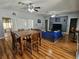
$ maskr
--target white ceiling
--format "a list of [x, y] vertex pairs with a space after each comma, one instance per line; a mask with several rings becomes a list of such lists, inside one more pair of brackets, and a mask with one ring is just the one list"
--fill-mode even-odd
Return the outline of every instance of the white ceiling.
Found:
[[40, 9], [38, 13], [43, 14], [57, 14], [62, 12], [66, 12], [79, 11], [79, 6], [78, 8], [79, 4], [79, 0], [0, 0], [0, 9], [7, 9], [12, 10], [16, 10], [21, 11], [19, 10], [26, 11], [27, 10], [26, 6], [19, 5], [18, 2], [22, 2], [27, 3], [31, 2], [34, 3], [35, 6], [40, 6], [41, 9]]

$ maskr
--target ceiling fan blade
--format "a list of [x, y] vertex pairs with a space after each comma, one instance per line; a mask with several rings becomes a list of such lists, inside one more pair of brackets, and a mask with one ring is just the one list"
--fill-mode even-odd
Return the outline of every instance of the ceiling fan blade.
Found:
[[39, 11], [35, 9], [34, 9], [37, 13]]
[[18, 2], [18, 4], [25, 5], [29, 5], [27, 4], [22, 2]]
[[33, 5], [33, 3], [29, 3], [29, 5]]
[[40, 9], [40, 7], [35, 7], [35, 9]]
[[18, 4], [21, 4], [21, 2], [18, 2]]
[[24, 3], [22, 2], [18, 2], [18, 4], [20, 4], [24, 5]]

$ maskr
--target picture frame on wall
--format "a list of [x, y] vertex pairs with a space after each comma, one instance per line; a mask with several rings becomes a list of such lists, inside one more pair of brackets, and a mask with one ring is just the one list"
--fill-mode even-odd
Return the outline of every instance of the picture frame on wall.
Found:
[[60, 22], [60, 17], [56, 17], [55, 20], [55, 22]]
[[39, 19], [38, 18], [37, 23], [41, 23], [41, 20]]

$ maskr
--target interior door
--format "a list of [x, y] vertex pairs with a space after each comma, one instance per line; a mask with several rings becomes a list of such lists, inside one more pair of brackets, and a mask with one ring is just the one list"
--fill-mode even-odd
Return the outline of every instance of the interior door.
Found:
[[48, 20], [45, 20], [45, 31], [49, 30], [48, 29]]
[[71, 31], [72, 27], [73, 27], [75, 31], [77, 24], [77, 20], [79, 19], [75, 18], [71, 18], [70, 23], [70, 28], [69, 32], [73, 32]]

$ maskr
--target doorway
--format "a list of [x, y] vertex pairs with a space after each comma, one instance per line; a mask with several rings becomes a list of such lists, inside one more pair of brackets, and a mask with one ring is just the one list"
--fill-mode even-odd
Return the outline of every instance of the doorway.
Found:
[[73, 27], [75, 31], [76, 30], [77, 22], [78, 18], [71, 18], [70, 23], [70, 27], [69, 32], [72, 32], [71, 28], [72, 29]]
[[45, 31], [49, 30], [48, 29], [48, 20], [45, 20]]
[[12, 25], [11, 20], [12, 19], [8, 17], [4, 17], [2, 18], [3, 24], [3, 26], [5, 33], [9, 31], [10, 31], [10, 30], [12, 26], [10, 25]]
[[78, 18], [71, 18], [70, 22], [70, 26], [69, 33], [70, 38], [72, 38], [72, 41], [75, 42], [76, 42], [76, 37], [75, 32], [77, 25]]

